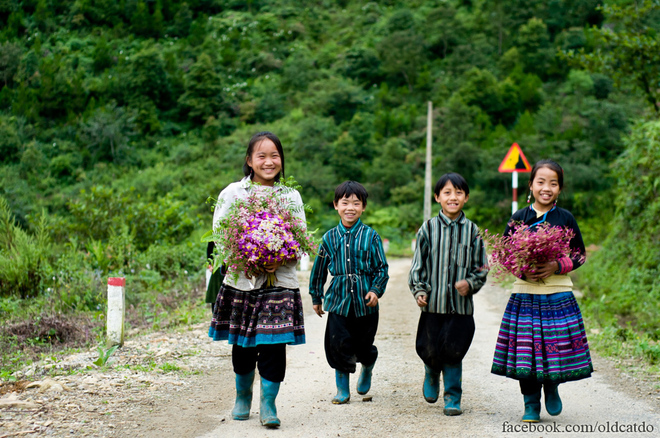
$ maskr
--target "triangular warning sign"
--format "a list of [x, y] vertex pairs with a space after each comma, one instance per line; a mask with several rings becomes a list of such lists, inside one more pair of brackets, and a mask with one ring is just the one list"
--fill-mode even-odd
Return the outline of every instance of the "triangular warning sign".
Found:
[[505, 173], [520, 172], [522, 173], [531, 172], [531, 167], [520, 147], [517, 143], [513, 143], [498, 169], [499, 172]]

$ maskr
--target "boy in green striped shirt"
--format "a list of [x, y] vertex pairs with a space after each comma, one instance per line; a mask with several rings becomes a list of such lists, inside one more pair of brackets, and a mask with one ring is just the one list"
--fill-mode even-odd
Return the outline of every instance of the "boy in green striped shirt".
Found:
[[[314, 311], [321, 317], [325, 312], [329, 312], [325, 335], [325, 350], [328, 363], [336, 372], [337, 395], [331, 401], [335, 404], [347, 403], [350, 399], [349, 374], [356, 372], [356, 363], [360, 362], [362, 367], [357, 386], [358, 394], [365, 394], [370, 390], [372, 372], [379, 352], [373, 344], [378, 325], [378, 302], [385, 290], [388, 280], [388, 266], [380, 237], [374, 230], [361, 222], [360, 217], [366, 207], [368, 194], [362, 185], [353, 181], [346, 181], [335, 189], [334, 205], [341, 219], [339, 225], [325, 233], [311, 272], [309, 290], [312, 297]], [[333, 278], [328, 289], [324, 295], [324, 286], [329, 271]]]
[[461, 415], [460, 405], [462, 390], [462, 361], [470, 346], [475, 330], [473, 314], [473, 296], [484, 285], [487, 275], [487, 255], [477, 226], [466, 217], [462, 210], [469, 197], [469, 187], [464, 178], [456, 173], [447, 173], [440, 178], [434, 189], [435, 199], [442, 207], [438, 215], [423, 223], [417, 234], [416, 246], [409, 276], [409, 287], [422, 311], [419, 320], [416, 342], [416, 351], [425, 364], [424, 396], [427, 402], [435, 404], [439, 395], [439, 377], [443, 373], [444, 389], [444, 415]]

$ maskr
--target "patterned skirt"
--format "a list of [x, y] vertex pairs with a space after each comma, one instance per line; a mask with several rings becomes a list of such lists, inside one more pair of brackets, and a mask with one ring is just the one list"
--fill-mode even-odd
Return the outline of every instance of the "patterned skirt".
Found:
[[581, 312], [572, 292], [562, 292], [548, 295], [522, 294], [512, 294], [505, 310], [498, 337], [491, 371], [492, 373], [520, 380], [527, 379], [549, 383], [560, 383], [590, 377], [593, 369]]
[[231, 344], [243, 347], [252, 347], [265, 344], [305, 344], [305, 339], [302, 301], [299, 289], [290, 289], [278, 287], [270, 287], [247, 291], [243, 291], [223, 284], [217, 296], [210, 328], [209, 335], [214, 341], [227, 340]]

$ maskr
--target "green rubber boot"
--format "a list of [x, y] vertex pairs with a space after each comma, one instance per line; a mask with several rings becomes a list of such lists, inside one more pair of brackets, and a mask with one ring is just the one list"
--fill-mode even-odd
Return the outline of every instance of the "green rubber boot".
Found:
[[363, 395], [367, 394], [370, 389], [371, 385], [372, 373], [375, 363], [373, 365], [367, 366], [362, 365], [361, 373], [360, 374], [357, 385], [357, 390], [358, 394]]
[[440, 373], [434, 371], [429, 367], [425, 364], [425, 378], [423, 386], [423, 393], [425, 400], [429, 403], [434, 403], [438, 400], [439, 394], [439, 383]]
[[254, 369], [252, 372], [242, 375], [236, 374], [235, 380], [236, 388], [236, 398], [235, 405], [232, 411], [232, 418], [235, 420], [247, 420], [249, 416], [253, 394], [252, 388], [255, 375]]
[[540, 421], [540, 417], [541, 405], [540, 401], [541, 399], [541, 391], [540, 391], [532, 395], [523, 395], [524, 399], [525, 408], [522, 420], [524, 422], [536, 423]]
[[554, 416], [559, 415], [562, 411], [562, 402], [559, 396], [558, 391], [558, 384], [545, 384], [544, 382], [543, 387], [545, 398], [545, 408], [549, 415]]
[[462, 411], [460, 406], [462, 393], [462, 363], [455, 365], [444, 364], [443, 369], [444, 393], [444, 398], [445, 406], [443, 411], [445, 415], [452, 416], [461, 415]]
[[280, 421], [277, 416], [277, 412], [275, 404], [275, 400], [278, 394], [280, 386], [280, 382], [272, 382], [261, 377], [260, 417], [260, 420], [263, 426], [271, 428], [276, 428], [280, 426]]
[[344, 404], [349, 402], [350, 398], [349, 377], [349, 373], [343, 373], [337, 370], [336, 371], [336, 378], [337, 394], [332, 400], [332, 404]]

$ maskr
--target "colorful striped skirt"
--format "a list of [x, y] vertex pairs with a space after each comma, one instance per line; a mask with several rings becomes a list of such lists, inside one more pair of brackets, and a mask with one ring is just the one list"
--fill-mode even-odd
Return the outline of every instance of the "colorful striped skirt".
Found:
[[209, 335], [215, 341], [226, 340], [231, 344], [243, 347], [253, 347], [266, 344], [305, 344], [303, 308], [299, 289], [290, 289], [278, 287], [270, 287], [247, 291], [243, 291], [223, 284], [217, 296], [210, 328]]
[[546, 295], [524, 294], [512, 294], [505, 310], [498, 337], [491, 371], [492, 373], [520, 380], [527, 379], [550, 383], [560, 383], [590, 377], [593, 369], [581, 312], [572, 292], [562, 292]]

